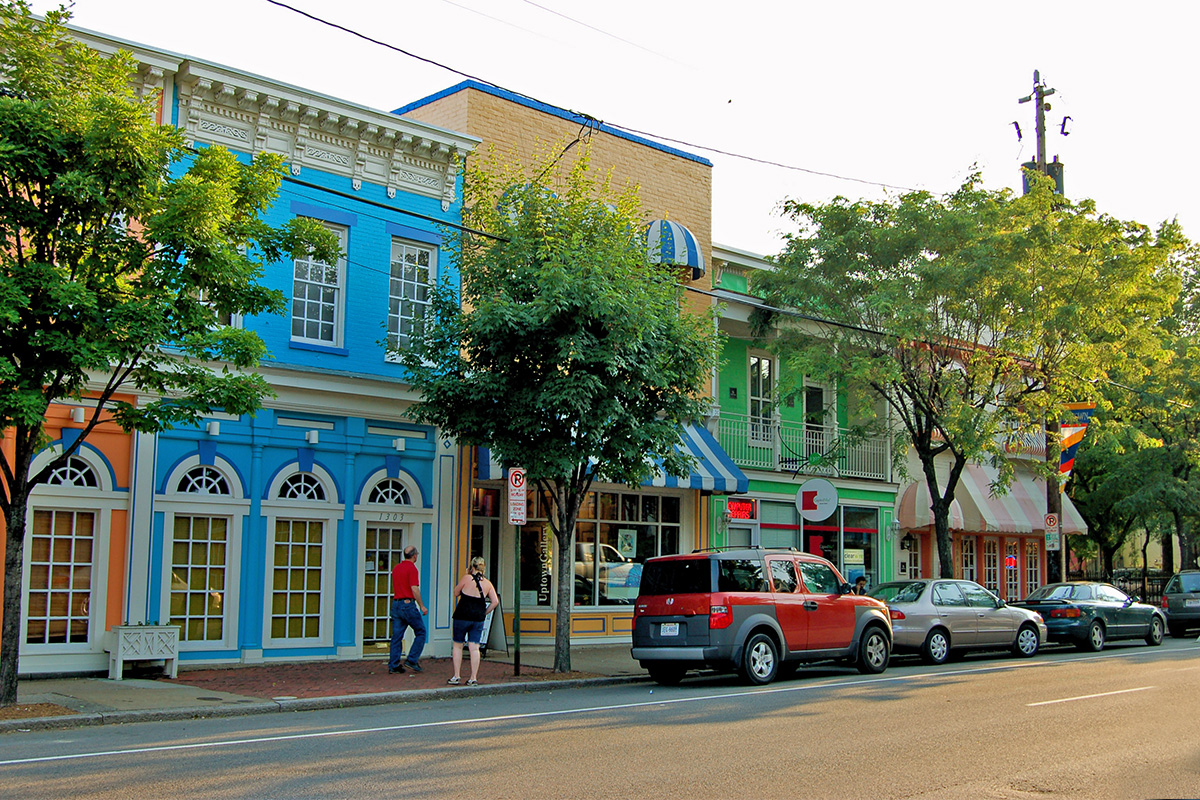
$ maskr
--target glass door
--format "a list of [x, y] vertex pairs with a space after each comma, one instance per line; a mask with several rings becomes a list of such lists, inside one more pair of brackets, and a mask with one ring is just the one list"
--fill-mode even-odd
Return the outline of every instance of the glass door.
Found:
[[403, 559], [403, 553], [410, 526], [406, 525], [367, 525], [366, 533], [364, 568], [363, 641], [364, 651], [371, 650], [386, 653], [390, 638], [390, 606], [392, 597], [391, 574], [392, 568]]

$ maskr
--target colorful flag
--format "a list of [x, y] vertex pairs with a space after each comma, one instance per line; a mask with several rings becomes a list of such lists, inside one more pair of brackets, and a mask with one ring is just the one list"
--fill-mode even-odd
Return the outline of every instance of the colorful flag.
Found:
[[1065, 422], [1060, 425], [1061, 458], [1060, 463], [1060, 472], [1063, 485], [1069, 477], [1073, 468], [1076, 452], [1085, 435], [1088, 423], [1095, 410], [1095, 403], [1074, 403], [1065, 405], [1066, 409], [1072, 412], [1075, 418], [1074, 422]]

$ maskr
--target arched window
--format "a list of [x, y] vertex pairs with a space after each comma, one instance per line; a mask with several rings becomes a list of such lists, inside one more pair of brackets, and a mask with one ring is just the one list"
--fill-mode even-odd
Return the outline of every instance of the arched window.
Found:
[[375, 485], [370, 494], [368, 502], [373, 503], [395, 505], [413, 505], [408, 489], [398, 480], [393, 478], [386, 478]]
[[51, 485], [70, 486], [85, 488], [99, 488], [99, 481], [96, 474], [90, 465], [82, 458], [75, 456], [70, 456], [66, 463], [55, 469], [46, 482]]
[[181, 493], [227, 496], [231, 495], [230, 487], [225, 477], [216, 468], [201, 465], [190, 469], [180, 480], [177, 486], [177, 491]]
[[323, 501], [327, 499], [324, 487], [318, 478], [310, 473], [296, 473], [286, 479], [280, 487], [278, 497], [282, 499], [293, 499]]

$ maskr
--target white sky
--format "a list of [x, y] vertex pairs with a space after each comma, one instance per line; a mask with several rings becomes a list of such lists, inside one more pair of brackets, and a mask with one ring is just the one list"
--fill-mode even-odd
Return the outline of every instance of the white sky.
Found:
[[[491, 83], [627, 128], [811, 170], [939, 193], [951, 191], [976, 167], [989, 187], [1020, 187], [1019, 164], [1035, 154], [1033, 104], [1016, 101], [1031, 92], [1034, 69], [1056, 93], [1047, 116], [1047, 153], [1064, 161], [1067, 195], [1094, 198], [1102, 212], [1154, 226], [1177, 216], [1193, 240], [1200, 237], [1200, 148], [1196, 141], [1198, 59], [1194, 51], [1200, 3], [1108, 0], [1037, 2], [864, 2], [825, 0], [698, 2], [651, 0], [287, 0], [291, 5]], [[75, 25], [254, 73], [386, 111], [459, 82], [461, 76], [353, 37], [261, 0], [75, 0]], [[780, 200], [881, 197], [883, 188], [758, 164], [685, 145], [673, 145], [710, 159], [714, 163], [713, 241], [764, 255], [779, 251], [779, 233], [793, 229], [775, 210]], [[1070, 115], [1067, 138], [1058, 134], [1063, 115]], [[58, 4], [34, 0], [35, 13]], [[1025, 139], [1018, 143], [1012, 121], [1019, 121]]]

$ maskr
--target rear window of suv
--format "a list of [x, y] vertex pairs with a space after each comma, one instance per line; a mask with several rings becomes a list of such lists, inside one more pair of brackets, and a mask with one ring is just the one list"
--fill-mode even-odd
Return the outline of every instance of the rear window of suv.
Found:
[[651, 561], [645, 564], [641, 579], [640, 595], [658, 595], [708, 593], [712, 591], [712, 561], [708, 558], [691, 558], [685, 559], [662, 561]]
[[1185, 574], [1180, 574], [1174, 577], [1165, 591], [1166, 593], [1189, 592], [1200, 592], [1200, 573], [1189, 573]]
[[718, 579], [718, 591], [725, 592], [768, 592], [769, 588], [764, 575], [762, 563], [756, 560], [722, 559], [719, 562]]

